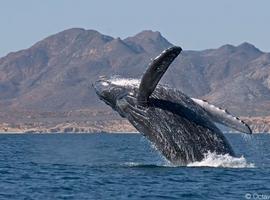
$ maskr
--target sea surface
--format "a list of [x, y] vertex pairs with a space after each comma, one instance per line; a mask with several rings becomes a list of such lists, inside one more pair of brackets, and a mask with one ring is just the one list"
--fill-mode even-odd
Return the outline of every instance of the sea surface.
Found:
[[13, 200], [22, 199], [28, 200], [35, 199], [39, 200], [48, 199], [111, 199], [200, 199], [270, 199], [270, 134], [260, 134], [249, 137], [239, 134], [226, 134], [238, 156], [234, 158], [227, 155], [223, 156], [208, 153], [202, 162], [194, 163], [184, 167], [171, 166], [151, 145], [148, 141], [138, 134], [46, 134], [42, 135], [12, 134], [0, 134], [0, 199], [9, 199]]

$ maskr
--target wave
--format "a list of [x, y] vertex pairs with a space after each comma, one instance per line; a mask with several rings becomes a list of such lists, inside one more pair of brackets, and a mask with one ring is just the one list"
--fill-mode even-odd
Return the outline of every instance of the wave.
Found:
[[143, 163], [131, 162], [125, 162], [123, 166], [138, 168], [153, 168], [168, 167], [172, 167], [172, 166], [164, 164], [154, 164], [156, 163], [150, 164]]
[[204, 158], [202, 161], [198, 161], [191, 163], [186, 166], [191, 167], [211, 167], [230, 168], [253, 168], [256, 166], [252, 163], [248, 163], [244, 156], [238, 157], [233, 157], [228, 154], [220, 155], [215, 153], [209, 152], [205, 154], [204, 153]]
[[172, 168], [179, 167], [203, 167], [224, 168], [255, 168], [255, 164], [247, 162], [247, 160], [243, 157], [245, 156], [237, 157], [233, 157], [228, 154], [220, 155], [215, 153], [209, 152], [205, 154], [204, 153], [204, 158], [202, 161], [198, 161], [191, 163], [187, 164], [186, 166], [180, 165], [175, 165], [169, 162], [170, 161], [159, 163], [148, 163], [128, 162], [124, 163], [124, 166], [131, 167], [141, 168], [146, 168], [167, 167], [174, 167]]
[[161, 159], [162, 158], [160, 162], [149, 163], [131, 162], [125, 162], [122, 166], [141, 168], [150, 168], [163, 167], [167, 168], [168, 167], [172, 168], [179, 167], [203, 167], [224, 168], [255, 168], [255, 164], [253, 163], [249, 163], [244, 156], [238, 157], [234, 157], [228, 154], [221, 155], [214, 152], [208, 152], [204, 154], [204, 158], [202, 161], [198, 161], [184, 165], [175, 165], [171, 163], [163, 157], [161, 155]]

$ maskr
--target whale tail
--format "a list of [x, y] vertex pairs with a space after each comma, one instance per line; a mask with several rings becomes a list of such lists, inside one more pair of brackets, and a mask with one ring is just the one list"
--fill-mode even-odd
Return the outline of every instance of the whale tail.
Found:
[[138, 104], [142, 106], [146, 106], [148, 102], [150, 96], [155, 89], [158, 83], [168, 68], [169, 66], [173, 61], [180, 53], [182, 51], [181, 47], [174, 46], [165, 50], [150, 63], [148, 67], [141, 80], [141, 81], [138, 94], [137, 99]]

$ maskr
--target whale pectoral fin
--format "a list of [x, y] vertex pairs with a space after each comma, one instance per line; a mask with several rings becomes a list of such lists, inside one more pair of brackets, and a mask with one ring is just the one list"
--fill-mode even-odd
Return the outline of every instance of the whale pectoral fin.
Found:
[[227, 111], [210, 104], [206, 101], [198, 99], [192, 98], [193, 101], [199, 105], [207, 112], [209, 116], [214, 122], [222, 124], [231, 128], [248, 134], [252, 134], [252, 131], [248, 125], [243, 121], [239, 119], [239, 118], [232, 115], [228, 112]]
[[148, 67], [141, 80], [141, 81], [138, 94], [137, 99], [139, 105], [143, 106], [147, 105], [147, 104], [149, 97], [152, 93], [156, 87], [161, 78], [175, 58], [179, 55], [182, 50], [180, 47], [175, 46], [169, 48], [165, 50], [150, 63]]

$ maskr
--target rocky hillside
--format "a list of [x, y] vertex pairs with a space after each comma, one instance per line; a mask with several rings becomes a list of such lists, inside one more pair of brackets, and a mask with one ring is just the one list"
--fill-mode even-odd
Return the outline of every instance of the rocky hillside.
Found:
[[[98, 100], [91, 85], [100, 75], [116, 75], [139, 78], [146, 68], [151, 58], [156, 56], [163, 50], [172, 45], [158, 32], [144, 31], [134, 36], [123, 39], [110, 37], [93, 30], [74, 28], [58, 33], [38, 42], [28, 49], [11, 53], [0, 59], [0, 121], [8, 123], [13, 121], [34, 120], [43, 119], [47, 112], [53, 115], [81, 110], [92, 110], [112, 113], [103, 103]], [[184, 51], [175, 61], [163, 78], [163, 82], [179, 89], [191, 96], [206, 99], [210, 102], [228, 109], [234, 114], [244, 116], [270, 116], [270, 53], [265, 53], [248, 43], [244, 43], [238, 46], [225, 45], [217, 49], [211, 49], [200, 51]], [[68, 118], [68, 120], [74, 121], [82, 119], [77, 116]], [[53, 118], [62, 122], [67, 120], [67, 115], [62, 118]], [[95, 115], [87, 114], [88, 119], [95, 120]], [[109, 114], [113, 119], [117, 119], [117, 115]]]

